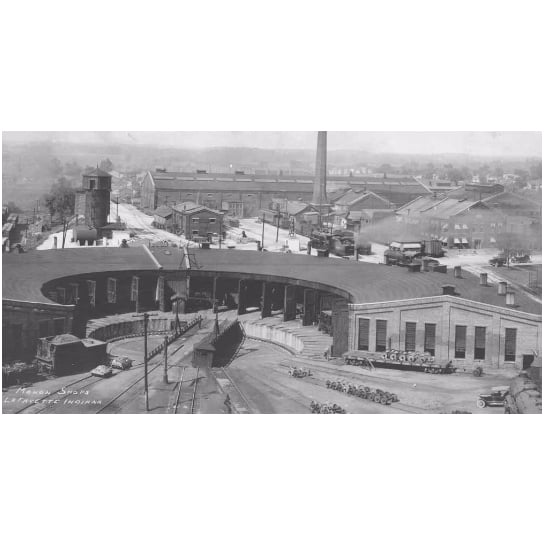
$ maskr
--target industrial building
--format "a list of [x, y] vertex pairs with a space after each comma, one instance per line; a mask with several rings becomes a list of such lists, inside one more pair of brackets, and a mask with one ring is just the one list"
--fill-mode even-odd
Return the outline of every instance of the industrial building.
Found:
[[440, 239], [447, 248], [471, 248], [478, 249], [496, 246], [498, 237], [504, 233], [513, 233], [526, 242], [525, 249], [541, 249], [541, 207], [539, 202], [532, 201], [515, 193], [505, 192], [502, 185], [483, 185], [473, 184], [450, 192], [443, 198], [433, 196], [422, 196], [399, 208], [396, 212], [397, 217], [406, 224], [419, 226], [422, 236]]
[[440, 361], [452, 361], [456, 367], [479, 365], [490, 368], [523, 368], [541, 346], [541, 305], [522, 291], [513, 292], [506, 284], [488, 285], [485, 275], [479, 278], [459, 270], [443, 274], [382, 265], [298, 255], [220, 250], [195, 250], [190, 258], [180, 249], [142, 248], [119, 248], [73, 249], [5, 255], [3, 265], [3, 308], [4, 360], [33, 356], [38, 338], [67, 333], [81, 335], [89, 318], [144, 309], [172, 310], [172, 296], [177, 296], [197, 308], [210, 308], [216, 300], [241, 314], [257, 310], [265, 317], [280, 311], [286, 321], [300, 318], [305, 326], [315, 326], [323, 310], [332, 310], [333, 357], [352, 349], [367, 349], [380, 352], [389, 349], [429, 351]]
[[[147, 173], [143, 181], [141, 191], [141, 208], [152, 211], [162, 205], [172, 206], [186, 201], [192, 201], [210, 208], [220, 210], [236, 217], [256, 217], [259, 210], [269, 208], [273, 199], [300, 201], [317, 205], [326, 203], [327, 199], [314, 196], [315, 176], [307, 175], [259, 175], [241, 174], [166, 172], [161, 170]], [[419, 196], [432, 194], [430, 190], [419, 181], [410, 177], [397, 178], [344, 176], [327, 176], [326, 181], [331, 196], [333, 190], [339, 190], [341, 195], [351, 188], [358, 192], [367, 191], [372, 192], [388, 200], [395, 207], [408, 203]]]

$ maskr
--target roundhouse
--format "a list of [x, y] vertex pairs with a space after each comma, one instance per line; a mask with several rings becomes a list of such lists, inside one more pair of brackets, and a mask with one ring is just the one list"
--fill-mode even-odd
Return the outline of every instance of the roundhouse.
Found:
[[221, 250], [192, 250], [188, 256], [181, 249], [141, 247], [130, 248], [92, 248], [35, 252], [5, 256], [3, 260], [3, 316], [4, 356], [7, 360], [33, 354], [37, 338], [64, 333], [83, 334], [88, 318], [147, 309], [169, 310], [176, 295], [187, 301], [196, 300], [211, 307], [215, 301], [237, 309], [240, 315], [257, 307], [263, 317], [282, 311], [285, 320], [297, 319], [297, 307], [302, 310], [303, 325], [311, 326], [317, 322], [321, 311], [332, 310], [333, 356], [339, 356], [351, 349], [378, 351], [393, 349], [429, 351], [439, 360], [451, 360], [458, 366], [482, 365], [497, 368], [523, 368], [533, 351], [541, 348], [541, 304], [524, 293], [492, 285], [473, 275], [457, 271], [445, 274], [434, 272], [413, 272], [404, 268], [300, 255]]

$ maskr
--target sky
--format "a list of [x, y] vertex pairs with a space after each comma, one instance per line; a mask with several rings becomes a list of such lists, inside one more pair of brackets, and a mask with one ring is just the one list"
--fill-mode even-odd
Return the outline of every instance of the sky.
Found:
[[[361, 150], [374, 153], [425, 154], [457, 153], [486, 156], [541, 156], [542, 148], [542, 133], [537, 132], [347, 132], [332, 131], [328, 133], [328, 150]], [[316, 132], [268, 132], [264, 131], [252, 132], [205, 131], [199, 132], [136, 132], [89, 132], [79, 131], [77, 132], [3, 132], [3, 140], [7, 142], [43, 141], [52, 140], [80, 143], [138, 144], [185, 148], [226, 147], [247, 147], [273, 149], [315, 149], [317, 136]]]

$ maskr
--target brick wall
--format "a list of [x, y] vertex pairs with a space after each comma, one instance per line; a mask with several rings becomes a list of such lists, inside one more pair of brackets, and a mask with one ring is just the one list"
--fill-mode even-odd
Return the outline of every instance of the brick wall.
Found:
[[[416, 322], [416, 351], [423, 351], [425, 323], [436, 323], [436, 359], [445, 362], [452, 360], [459, 367], [481, 365], [497, 368], [522, 368], [524, 354], [531, 354], [534, 349], [540, 349], [541, 333], [541, 320], [540, 316], [447, 296], [402, 301], [366, 304], [350, 304], [349, 349], [358, 349], [358, 318], [370, 319], [369, 350], [374, 351], [376, 347], [376, 319], [387, 320], [387, 334], [388, 348], [405, 350], [406, 322]], [[517, 330], [515, 363], [505, 361], [505, 328], [513, 328]], [[467, 326], [465, 358], [455, 358], [455, 325]], [[474, 357], [475, 326], [486, 327], [485, 359], [481, 360]]]

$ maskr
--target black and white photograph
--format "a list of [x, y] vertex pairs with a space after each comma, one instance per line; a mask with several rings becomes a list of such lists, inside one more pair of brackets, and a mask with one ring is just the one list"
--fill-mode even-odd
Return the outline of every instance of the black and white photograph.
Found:
[[315, 0], [131, 0], [5, 0], [0, 3], [2, 194], [2, 398], [0, 418], [2, 541], [65, 544], [189, 542], [193, 544], [339, 544], [362, 541], [410, 544], [533, 543], [541, 533], [544, 439], [542, 411], [542, 257], [543, 9], [541, 0]]
[[3, 133], [3, 409], [5, 413], [306, 414], [541, 413], [541, 208], [542, 180], [541, 134], [528, 132], [372, 133], [310, 132], [109, 133]]

